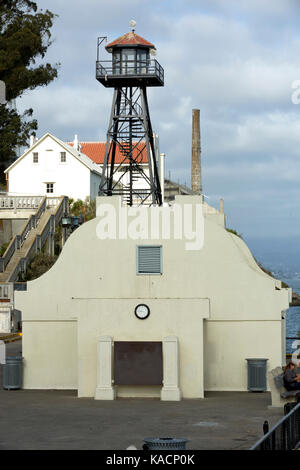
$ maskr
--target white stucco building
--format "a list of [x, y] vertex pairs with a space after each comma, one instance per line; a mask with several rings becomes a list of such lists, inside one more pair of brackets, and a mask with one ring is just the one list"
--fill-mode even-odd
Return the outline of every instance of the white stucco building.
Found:
[[[281, 282], [269, 276], [259, 268], [243, 240], [226, 230], [224, 214], [204, 203], [201, 196], [176, 196], [175, 205], [161, 208], [144, 207], [142, 215], [137, 215], [136, 208], [121, 207], [120, 197], [97, 198], [97, 217], [78, 228], [68, 239], [56, 264], [40, 278], [29, 282], [27, 292], [16, 292], [15, 307], [22, 311], [23, 331], [24, 389], [76, 389], [79, 397], [94, 397], [98, 399], [112, 399], [116, 397], [159, 397], [163, 400], [204, 397], [205, 390], [247, 391], [247, 358], [267, 358], [269, 370], [285, 362], [285, 310], [289, 307], [290, 290], [282, 288]], [[169, 233], [166, 223], [171, 220]], [[192, 213], [193, 223], [188, 225]], [[113, 219], [108, 218], [112, 209]]]

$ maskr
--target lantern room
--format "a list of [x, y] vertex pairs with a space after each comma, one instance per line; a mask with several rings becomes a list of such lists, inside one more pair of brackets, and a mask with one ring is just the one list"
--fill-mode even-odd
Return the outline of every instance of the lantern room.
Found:
[[105, 87], [146, 86], [163, 86], [164, 82], [164, 70], [154, 57], [156, 49], [154, 45], [142, 37], [138, 35], [133, 30], [106, 45], [105, 50], [112, 55], [112, 60], [99, 60], [99, 38], [98, 41], [98, 49], [96, 71], [96, 77]]

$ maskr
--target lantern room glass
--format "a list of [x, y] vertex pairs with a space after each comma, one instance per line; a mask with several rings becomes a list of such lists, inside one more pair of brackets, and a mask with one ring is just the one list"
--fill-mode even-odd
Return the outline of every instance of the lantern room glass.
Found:
[[113, 74], [120, 75], [139, 75], [146, 74], [148, 70], [149, 56], [149, 50], [144, 48], [118, 48], [113, 50], [112, 60], [113, 62]]

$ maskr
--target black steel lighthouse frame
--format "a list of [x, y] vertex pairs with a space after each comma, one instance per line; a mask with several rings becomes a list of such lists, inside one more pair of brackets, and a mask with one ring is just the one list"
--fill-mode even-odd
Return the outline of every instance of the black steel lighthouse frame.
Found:
[[[123, 202], [128, 205], [153, 204], [162, 205], [161, 187], [159, 178], [157, 158], [146, 90], [148, 86], [164, 86], [164, 71], [156, 59], [150, 59], [151, 44], [136, 35], [134, 31], [122, 37], [124, 43], [116, 41], [105, 48], [112, 53], [112, 60], [99, 61], [99, 50], [104, 38], [98, 38], [97, 50], [96, 77], [99, 82], [106, 87], [114, 88], [114, 92], [108, 129], [105, 154], [101, 180], [99, 188], [99, 195], [121, 195]], [[128, 174], [126, 184], [124, 184], [124, 174]], [[138, 180], [138, 185], [134, 184]]]

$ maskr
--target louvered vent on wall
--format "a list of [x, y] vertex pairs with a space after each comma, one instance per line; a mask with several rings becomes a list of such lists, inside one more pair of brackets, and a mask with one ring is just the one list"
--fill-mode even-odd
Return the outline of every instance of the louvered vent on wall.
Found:
[[137, 274], [162, 274], [162, 246], [137, 246]]

